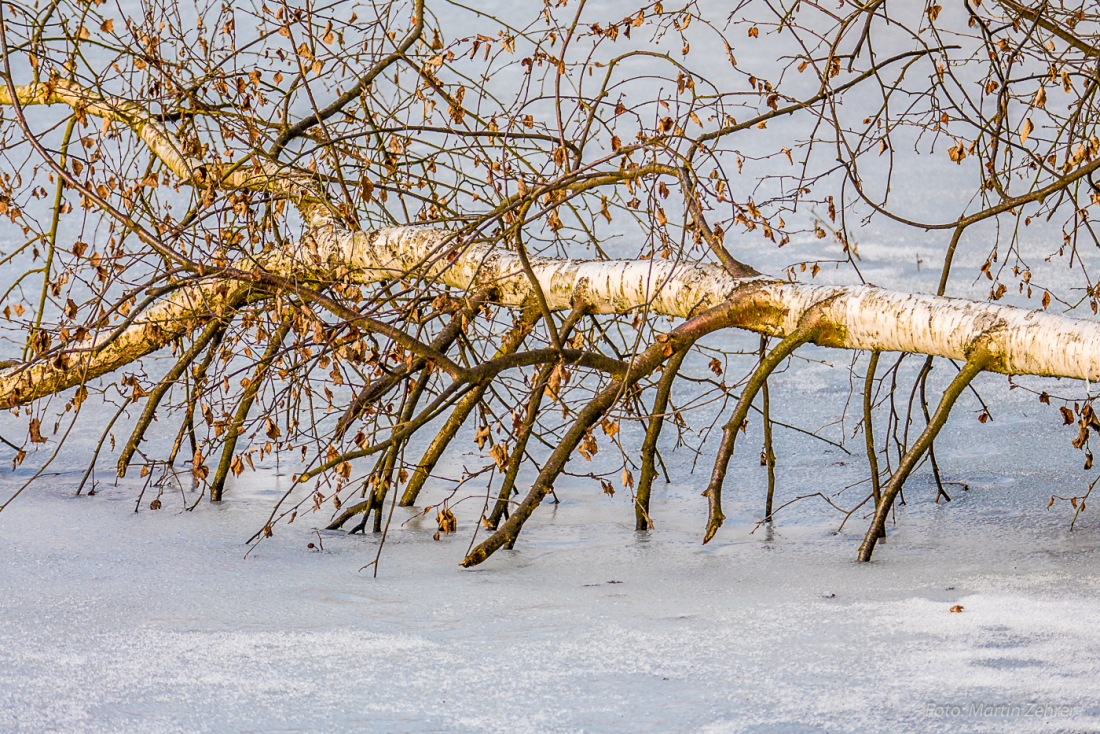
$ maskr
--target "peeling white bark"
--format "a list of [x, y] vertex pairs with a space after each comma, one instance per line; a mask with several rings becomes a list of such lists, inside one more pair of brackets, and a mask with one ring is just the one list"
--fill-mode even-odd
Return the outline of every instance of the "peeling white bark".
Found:
[[221, 315], [228, 305], [241, 298], [248, 291], [248, 284], [188, 286], [154, 304], [112, 339], [115, 329], [107, 329], [71, 346], [58, 356], [21, 365], [0, 371], [0, 407], [11, 407], [82, 384], [97, 377], [123, 367], [189, 333], [197, 326]]
[[[849, 349], [909, 352], [964, 360], [979, 343], [997, 356], [991, 369], [1003, 373], [1044, 375], [1100, 380], [1100, 323], [1014, 307], [924, 294], [898, 292], [870, 286], [816, 286], [765, 278], [733, 279], [718, 265], [644, 260], [596, 261], [532, 258], [532, 266], [551, 310], [568, 310], [578, 295], [599, 313], [621, 313], [644, 308], [654, 313], [686, 318], [723, 303], [737, 290], [753, 286], [760, 319], [746, 328], [778, 336], [789, 334], [814, 304], [824, 304], [823, 317], [840, 332], [825, 342]], [[431, 279], [459, 289], [496, 285], [503, 303], [518, 307], [534, 293], [515, 254], [480, 244], [457, 252], [443, 230], [406, 227], [332, 237], [329, 246], [333, 258], [349, 269], [348, 277], [360, 283], [399, 276]], [[448, 263], [450, 252], [461, 253]]]
[[59, 78], [54, 78], [47, 82], [10, 87], [0, 82], [0, 105], [11, 106], [16, 102], [21, 106], [64, 104], [85, 115], [90, 115], [128, 126], [180, 180], [200, 187], [213, 186], [221, 189], [266, 191], [290, 200], [298, 207], [308, 224], [320, 223], [330, 216], [326, 199], [315, 181], [256, 157], [239, 164], [226, 164], [215, 159], [208, 161], [185, 154], [174, 135], [138, 104], [124, 100], [107, 98], [96, 92]]
[[844, 330], [842, 347], [853, 349], [909, 352], [963, 360], [980, 344], [993, 353], [995, 360], [989, 369], [1008, 374], [1030, 374], [1100, 380], [1100, 322], [1070, 318], [1041, 311], [924, 294], [903, 293], [872, 287], [839, 287], [773, 283], [767, 286], [773, 300], [787, 311], [783, 333], [792, 329], [800, 313], [813, 303], [832, 296], [836, 299], [825, 306], [824, 317]]

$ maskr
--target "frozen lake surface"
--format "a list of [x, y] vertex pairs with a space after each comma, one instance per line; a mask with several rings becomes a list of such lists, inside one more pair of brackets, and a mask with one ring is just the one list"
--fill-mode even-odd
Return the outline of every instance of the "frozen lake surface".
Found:
[[[0, 726], [4, 732], [621, 731], [781, 732], [912, 731], [1096, 731], [1100, 724], [1098, 621], [1100, 534], [1088, 513], [1071, 533], [1066, 509], [1044, 509], [1049, 494], [1077, 490], [1082, 472], [1072, 457], [1043, 462], [1061, 434], [1037, 435], [1007, 417], [981, 428], [980, 445], [966, 432], [979, 424], [972, 419], [951, 422], [939, 454], [949, 478], [970, 484], [947, 504], [933, 504], [929, 478], [915, 476], [896, 531], [868, 566], [852, 561], [865, 522], [857, 517], [838, 535], [839, 516], [810, 500], [783, 512], [773, 534], [753, 532], [764, 472], [745, 460], [732, 478], [727, 524], [712, 545], [701, 547], [703, 478], [674, 463], [675, 484], [658, 483], [654, 506], [657, 530], [648, 537], [634, 534], [629, 499], [586, 484], [563, 489], [560, 506], [545, 505], [532, 519], [515, 552], [502, 552], [475, 571], [457, 568], [481, 503], [459, 504], [459, 533], [433, 543], [434, 523], [411, 521], [398, 509], [377, 580], [359, 569], [374, 558], [377, 538], [321, 532], [324, 551], [308, 549], [329, 514], [307, 515], [260, 545], [246, 560], [244, 541], [264, 520], [282, 479], [269, 471], [234, 489], [229, 503], [185, 513], [178, 495], [166, 494], [164, 510], [133, 514], [134, 487], [104, 488], [94, 497], [72, 495], [79, 473], [64, 471], [35, 485], [0, 516]], [[837, 450], [784, 455], [780, 444], [780, 491], [785, 498], [814, 486], [831, 491], [864, 470]]]

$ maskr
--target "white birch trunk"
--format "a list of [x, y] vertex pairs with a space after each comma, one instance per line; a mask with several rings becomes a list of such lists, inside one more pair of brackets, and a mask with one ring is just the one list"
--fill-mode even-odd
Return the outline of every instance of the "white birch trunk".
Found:
[[[870, 286], [816, 286], [765, 278], [733, 279], [718, 265], [646, 260], [603, 261], [532, 258], [531, 264], [550, 310], [567, 310], [579, 297], [598, 313], [619, 314], [643, 308], [653, 313], [686, 318], [723, 303], [738, 289], [753, 288], [760, 317], [746, 328], [776, 336], [787, 335], [814, 304], [824, 304], [822, 318], [835, 329], [822, 343], [850, 349], [907, 352], [964, 360], [980, 343], [997, 357], [989, 369], [1010, 374], [1032, 374], [1100, 380], [1100, 323], [1014, 307], [945, 297], [892, 291]], [[449, 234], [442, 230], [403, 227], [368, 233], [332, 235], [327, 248], [334, 261], [349, 269], [348, 277], [357, 282], [370, 282], [389, 276], [431, 279], [459, 289], [494, 285], [502, 303], [518, 307], [534, 294], [518, 255], [496, 248], [478, 245], [462, 250], [447, 244]]]
[[[1094, 380], [1100, 379], [1100, 323], [1005, 306], [874, 288], [806, 285], [762, 277], [735, 279], [715, 265], [646, 260], [597, 261], [531, 258], [532, 269], [549, 308], [560, 312], [582, 301], [601, 314], [625, 314], [639, 309], [685, 319], [726, 302], [731, 295], [751, 289], [741, 327], [779, 337], [790, 333], [809, 310], [817, 305], [827, 326], [817, 342], [849, 349], [907, 352], [964, 360], [979, 346], [995, 355], [988, 369], [1005, 373], [1048, 375]], [[276, 276], [367, 284], [393, 279], [430, 281], [463, 291], [490, 285], [502, 304], [518, 307], [536, 296], [517, 254], [491, 245], [464, 246], [440, 228], [400, 227], [368, 232], [350, 232], [330, 217], [324, 195], [312, 181], [286, 173], [265, 162], [234, 170], [183, 156], [171, 133], [132, 103], [110, 100], [60, 81], [9, 90], [0, 85], [0, 104], [66, 104], [128, 126], [184, 181], [207, 185], [212, 179], [219, 187], [261, 189], [289, 198], [302, 212], [311, 232], [294, 247], [262, 256], [260, 266]], [[72, 346], [59, 358], [0, 370], [0, 406], [12, 407], [73, 386], [117, 369], [172, 342], [213, 317], [229, 303], [246, 293], [251, 284], [210, 281], [180, 291], [147, 310], [109, 344], [104, 333]]]

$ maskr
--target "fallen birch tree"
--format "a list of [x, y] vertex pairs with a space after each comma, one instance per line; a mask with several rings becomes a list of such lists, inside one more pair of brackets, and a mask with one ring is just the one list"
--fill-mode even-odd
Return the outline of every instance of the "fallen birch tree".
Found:
[[[318, 482], [305, 501], [276, 508], [260, 537], [304, 507], [335, 506], [334, 529], [353, 520], [383, 532], [393, 503], [411, 507], [464, 426], [473, 426], [497, 498], [481, 517], [490, 534], [471, 548], [462, 565], [476, 565], [515, 540], [575, 456], [593, 457], [599, 430], [614, 440], [622, 414], [639, 416], [645, 433], [637, 483], [624, 457], [620, 483], [633, 494], [638, 529], [647, 529], [658, 442], [684, 358], [716, 332], [740, 329], [776, 339], [739, 386], [719, 386], [735, 403], [713, 455], [704, 543], [723, 525], [722, 491], [739, 432], [772, 371], [804, 344], [869, 352], [868, 392], [880, 353], [928, 356], [958, 361], [962, 367], [914, 439], [901, 447], [880, 477], [869, 397], [864, 412], [874, 511], [858, 556], [868, 561], [907, 478], [928, 455], [956, 400], [979, 371], [1100, 380], [1100, 322], [1053, 313], [997, 303], [1006, 291], [998, 282], [988, 303], [944, 296], [956, 248], [972, 225], [1035, 208], [1068, 209], [1073, 238], [1085, 233], [1100, 153], [1089, 114], [1098, 80], [1088, 14], [1022, 9], [1008, 2], [961, 20], [983, 29], [958, 46], [945, 43], [937, 11], [899, 20], [878, 3], [850, 6], [849, 15], [805, 17], [812, 10], [732, 25], [752, 38], [785, 31], [807, 50], [791, 65], [817, 74], [805, 92], [791, 95], [745, 71], [755, 92], [745, 121], [733, 119], [726, 94], [688, 68], [691, 21], [710, 22], [695, 6], [668, 10], [659, 2], [631, 9], [614, 25], [591, 21], [582, 3], [564, 3], [521, 33], [500, 19], [496, 32], [446, 41], [421, 0], [379, 6], [377, 18], [334, 23], [335, 12], [253, 7], [261, 29], [252, 41], [235, 40], [238, 9], [194, 21], [198, 38], [164, 36], [151, 20], [125, 19], [125, 30], [91, 7], [69, 16], [60, 3], [36, 13], [4, 6], [4, 107], [9, 149], [34, 160], [35, 175], [5, 177], [5, 213], [30, 236], [24, 246], [43, 259], [41, 296], [27, 321], [4, 311], [26, 342], [0, 373], [0, 403], [32, 416], [27, 441], [44, 444], [37, 404], [72, 389], [65, 411], [81, 411], [91, 388], [119, 373], [125, 403], [142, 411], [119, 454], [117, 473], [157, 466], [139, 448], [173, 393], [184, 412], [166, 466], [173, 466], [189, 440], [192, 476], [210, 500], [221, 501], [229, 481], [276, 446], [299, 449], [307, 463], [295, 485]], [[985, 203], [944, 224], [906, 222], [925, 231], [948, 233], [939, 294], [899, 292], [869, 285], [822, 285], [761, 274], [745, 262], [750, 236], [783, 245], [799, 232], [785, 222], [816, 187], [847, 192], [820, 196], [848, 262], [857, 267], [851, 228], [834, 210], [858, 205], [878, 217], [906, 218], [862, 182], [873, 144], [893, 155], [891, 137], [868, 119], [854, 130], [836, 110], [840, 98], [873, 83], [886, 101], [921, 64], [933, 70], [921, 90], [939, 103], [900, 120], [923, 131], [969, 128], [975, 143], [948, 149], [951, 162], [981, 158]], [[767, 205], [734, 198], [725, 165], [745, 158], [725, 142], [784, 118], [829, 125], [841, 164], [821, 175], [813, 136], [776, 149], [804, 172]], [[540, 98], [525, 90], [514, 108], [475, 112], [458, 50], [466, 48], [555, 88], [537, 122]], [[1035, 122], [1045, 105], [1021, 81], [983, 82], [1001, 111], [989, 119], [968, 101], [935, 116], [969, 80], [1010, 79], [1000, 66], [1054, 65], [1048, 76], [1070, 94], [1081, 81], [1068, 117]], [[675, 71], [676, 100], [609, 101], [615, 69], [638, 57]], [[636, 257], [608, 257], [592, 221], [631, 217], [644, 237]], [[684, 63], [639, 47], [615, 56], [603, 48], [630, 31], [682, 38]], [[57, 224], [73, 207], [104, 225], [99, 242], [63, 241]], [[871, 52], [870, 41], [890, 22], [911, 29], [912, 49], [886, 58]], [[171, 349], [173, 365], [152, 380], [123, 372], [144, 357]], [[615, 130], [619, 116], [634, 116], [649, 103], [658, 116], [625, 144]], [[93, 36], [119, 74], [99, 79], [87, 57]], [[61, 108], [61, 134], [39, 131], [33, 112], [40, 107]], [[32, 212], [44, 179], [56, 188], [43, 228]], [[1087, 402], [1077, 409], [1081, 447], [1099, 423]], [[582, 94], [576, 81], [598, 68], [606, 73], [598, 94]], [[1068, 151], [1061, 164], [1025, 148], [1029, 139]], [[568, 237], [589, 239], [598, 257], [573, 258]], [[1025, 95], [1031, 111], [1022, 132], [1007, 120]], [[157, 89], [155, 103], [110, 90], [121, 82], [133, 89]], [[172, 41], [203, 52], [195, 59], [172, 57], [162, 46]], [[517, 475], [531, 461], [538, 476], [517, 500]], [[250, 54], [289, 66], [269, 80]], [[454, 528], [446, 502], [437, 512], [441, 533]], [[499, 104], [486, 82], [477, 109]], [[1022, 170], [1033, 179], [1021, 194], [1010, 188]], [[730, 42], [708, 24], [725, 45], [731, 68], [740, 74]], [[823, 222], [812, 219], [805, 235], [824, 239]], [[309, 111], [287, 114], [306, 88]], [[409, 123], [409, 109], [423, 104], [424, 123]], [[183, 215], [165, 215], [167, 202], [188, 207]], [[546, 421], [559, 409], [566, 420], [551, 430]], [[551, 436], [541, 456], [530, 443]], [[315, 396], [336, 418], [319, 416]], [[516, 44], [532, 44], [521, 63]], [[347, 76], [367, 58], [365, 74]], [[196, 410], [208, 433], [196, 433]], [[488, 180], [470, 183], [483, 166]]]

